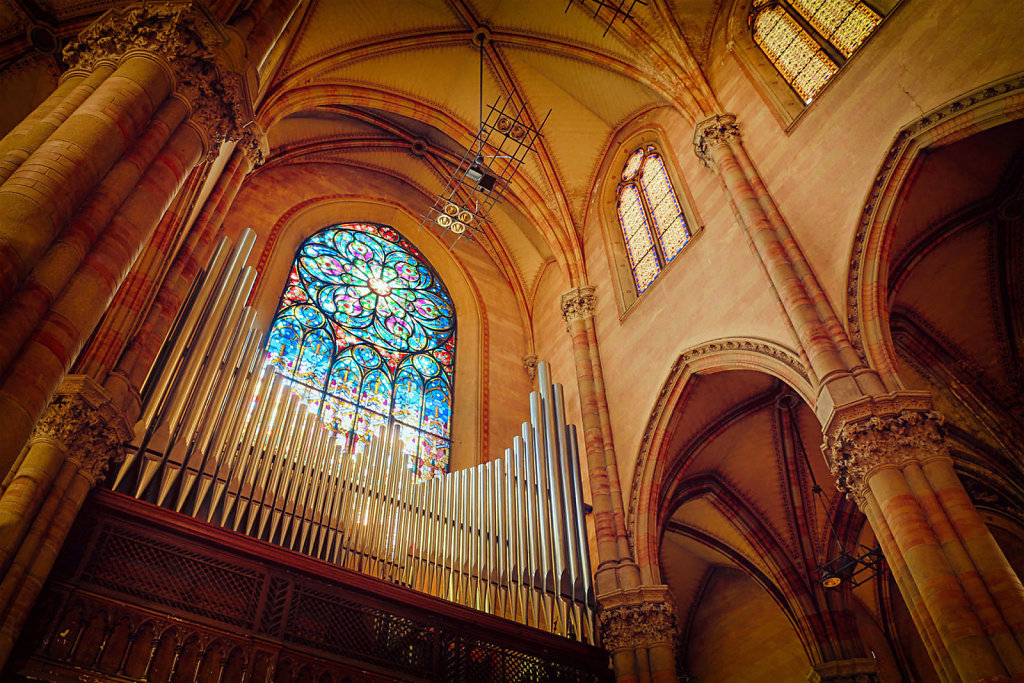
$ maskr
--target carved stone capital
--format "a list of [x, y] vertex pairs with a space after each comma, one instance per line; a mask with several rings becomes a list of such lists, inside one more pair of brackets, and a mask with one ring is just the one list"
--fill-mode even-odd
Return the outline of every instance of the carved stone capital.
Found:
[[566, 291], [561, 297], [561, 310], [563, 319], [568, 323], [575, 320], [593, 316], [596, 308], [596, 298], [594, 286], [582, 286]]
[[30, 442], [47, 441], [60, 445], [67, 453], [68, 460], [76, 463], [80, 471], [95, 483], [103, 477], [110, 462], [120, 462], [124, 456], [124, 445], [133, 435], [127, 421], [107, 391], [87, 375], [69, 375], [65, 379], [34, 429]]
[[238, 144], [238, 148], [245, 154], [250, 163], [252, 169], [261, 166], [269, 155], [269, 144], [265, 132], [255, 121], [244, 128], [241, 139]]
[[176, 1], [168, 0], [164, 2], [136, 4], [109, 10], [68, 44], [63, 51], [64, 60], [70, 68], [90, 69], [103, 60], [119, 60], [131, 51], [141, 51], [157, 56], [171, 68], [176, 80], [176, 92], [193, 106], [191, 120], [207, 133], [214, 147], [223, 141], [239, 139], [245, 126], [253, 120], [251, 101], [255, 71], [244, 60], [244, 47], [235, 33], [227, 31], [199, 2], [192, 0]]
[[877, 670], [877, 662], [870, 658], [860, 658], [827, 662], [815, 665], [808, 678], [808, 683], [875, 683], [879, 681]]
[[611, 653], [656, 645], [665, 645], [672, 647], [677, 635], [677, 628], [674, 602], [667, 586], [642, 586], [634, 589], [612, 591], [599, 597], [597, 619], [603, 647]]
[[713, 149], [730, 141], [740, 139], [740, 131], [734, 115], [728, 114], [721, 114], [712, 116], [696, 124], [693, 139], [695, 154], [709, 167], [713, 166], [712, 155]]
[[523, 356], [523, 366], [530, 379], [533, 380], [536, 378], [537, 372], [538, 356], [534, 354]]
[[930, 396], [925, 392], [900, 392], [880, 397], [867, 397], [835, 409], [825, 427], [823, 448], [840, 490], [848, 492], [859, 505], [863, 505], [868, 477], [875, 470], [889, 466], [901, 467], [911, 462], [921, 463], [936, 458], [950, 458], [943, 426], [943, 416], [932, 409]]

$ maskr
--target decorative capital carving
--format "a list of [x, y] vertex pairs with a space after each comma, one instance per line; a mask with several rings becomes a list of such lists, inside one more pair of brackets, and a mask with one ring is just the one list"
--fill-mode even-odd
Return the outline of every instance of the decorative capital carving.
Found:
[[808, 683], [875, 683], [879, 682], [876, 660], [868, 658], [853, 659], [832, 661], [815, 665], [808, 677]]
[[597, 620], [603, 646], [611, 653], [661, 644], [672, 646], [677, 635], [677, 628], [674, 602], [667, 586], [643, 586], [633, 589], [613, 591], [599, 596]]
[[696, 155], [704, 162], [705, 166], [711, 167], [713, 163], [712, 158], [712, 150], [720, 145], [726, 144], [731, 140], [740, 138], [740, 131], [734, 115], [728, 114], [723, 114], [710, 117], [696, 124], [694, 132], [693, 141]]
[[596, 298], [594, 286], [582, 286], [566, 291], [561, 297], [561, 310], [563, 319], [568, 323], [574, 320], [593, 316], [596, 308]]
[[30, 442], [44, 440], [57, 443], [66, 450], [68, 459], [78, 464], [80, 470], [95, 483], [105, 475], [109, 463], [123, 460], [124, 452], [123, 444], [132, 438], [132, 430], [109, 394], [91, 378], [85, 375], [68, 375], [57, 391], [53, 399], [36, 425]]
[[207, 133], [214, 147], [223, 141], [239, 139], [245, 126], [253, 120], [248, 72], [252, 70], [239, 55], [245, 54], [237, 36], [225, 30], [201, 4], [193, 0], [169, 1], [146, 3], [111, 9], [83, 31], [63, 49], [64, 60], [70, 68], [92, 69], [102, 60], [119, 60], [131, 51], [141, 50], [160, 57], [173, 71], [176, 81], [176, 91], [193, 107], [192, 120]]
[[924, 462], [931, 459], [950, 457], [943, 427], [943, 416], [932, 409], [930, 396], [925, 392], [899, 392], [881, 397], [866, 397], [836, 409], [826, 424], [823, 449], [836, 479], [838, 488], [849, 493], [857, 503], [863, 507], [867, 479], [873, 471], [886, 466], [901, 467], [910, 462]]
[[261, 166], [269, 155], [269, 144], [265, 133], [262, 129], [256, 122], [252, 122], [243, 130], [241, 139], [238, 144], [239, 149], [243, 152], [249, 161], [252, 169]]
[[523, 366], [530, 379], [533, 380], [536, 378], [537, 372], [538, 356], [534, 354], [523, 356]]

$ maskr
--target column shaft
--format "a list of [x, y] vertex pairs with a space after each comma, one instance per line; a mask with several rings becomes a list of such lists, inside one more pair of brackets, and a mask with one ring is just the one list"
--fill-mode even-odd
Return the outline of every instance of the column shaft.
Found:
[[614, 518], [614, 510], [608, 481], [607, 464], [602, 437], [600, 419], [598, 415], [592, 365], [585, 321], [580, 317], [569, 321], [581, 408], [581, 418], [591, 492], [599, 563], [595, 573], [597, 594], [618, 588], [617, 569], [620, 557]]
[[174, 130], [182, 123], [188, 113], [187, 105], [177, 98], [168, 98], [141, 135], [98, 185], [55, 242], [51, 245], [20, 288], [11, 296], [0, 315], [0, 372], [5, 370], [37, 326], [55, 299], [81, 264], [86, 255], [128, 197], [135, 189], [153, 161], [165, 146]]
[[47, 438], [30, 440], [24, 462], [17, 468], [15, 476], [0, 498], [0, 572], [6, 569], [8, 561], [19, 546], [27, 530], [37, 516], [37, 511], [45, 499], [64, 461], [66, 454], [61, 444]]
[[912, 619], [940, 679], [944, 683], [954, 683], [958, 678], [952, 663], [930, 614], [925, 607], [923, 601], [889, 528], [882, 516], [878, 505], [870, 491], [867, 491], [862, 509], [877, 539]]
[[[21, 164], [64, 120], [113, 70], [113, 64], [107, 64], [91, 73], [81, 70], [66, 72], [53, 93], [0, 141], [0, 184], [7, 180]], [[81, 87], [84, 81], [88, 82], [86, 87]]]
[[[200, 267], [209, 257], [216, 237], [227, 211], [237, 194], [243, 180], [252, 167], [248, 157], [240, 150], [236, 150], [222, 173], [171, 266], [164, 277], [158, 293], [143, 323], [134, 334], [131, 342], [116, 364], [117, 371], [136, 389], [142, 386], [168, 331]], [[108, 384], [108, 388], [116, 395], [125, 389]], [[109, 381], [123, 383], [123, 379], [111, 377]]]
[[204, 139], [194, 126], [186, 122], [179, 127], [148, 173], [112, 220], [107, 230], [90, 253], [21, 352], [0, 388], [0, 471], [9, 468], [50, 397], [77, 356], [86, 338], [92, 331], [187, 174], [197, 163], [204, 148]]
[[144, 52], [128, 52], [120, 65], [72, 115], [22, 164], [0, 188], [0, 300], [6, 299], [37, 262], [81, 203], [124, 153], [171, 91], [174, 78], [166, 63]]
[[[635, 563], [631, 561], [631, 555], [625, 525], [625, 515], [623, 506], [621, 489], [608, 408], [607, 395], [605, 391], [602, 367], [597, 342], [593, 316], [584, 318], [592, 373], [594, 393], [594, 401], [600, 425], [605, 461], [605, 469], [613, 515], [612, 517], [620, 561], [620, 565], [617, 571], [620, 588], [632, 588], [640, 585], [640, 575]], [[623, 565], [622, 560], [628, 560]]]
[[814, 304], [789, 260], [776, 232], [762, 209], [756, 193], [747, 180], [730, 145], [724, 142], [711, 147], [710, 154], [724, 189], [736, 208], [758, 254], [764, 265], [802, 346], [816, 375], [823, 380], [831, 374], [846, 371], [833, 345], [830, 336], [819, 318]]
[[92, 376], [101, 382], [105, 379], [100, 376], [102, 369], [112, 367], [123, 352], [133, 330], [137, 328], [148, 311], [168, 270], [187, 235], [194, 204], [206, 180], [209, 164], [195, 168], [160, 221], [153, 235], [139, 259], [118, 291], [101, 323], [77, 361], [75, 372]]

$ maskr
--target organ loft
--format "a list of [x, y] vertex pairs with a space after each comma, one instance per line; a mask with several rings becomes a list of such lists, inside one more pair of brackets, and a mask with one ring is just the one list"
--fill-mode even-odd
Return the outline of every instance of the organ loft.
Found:
[[6, 0], [0, 4], [0, 658], [4, 680], [264, 682], [422, 681], [993, 682], [1024, 680], [1024, 115], [1024, 14], [1019, 3], [993, 0], [350, 0]]

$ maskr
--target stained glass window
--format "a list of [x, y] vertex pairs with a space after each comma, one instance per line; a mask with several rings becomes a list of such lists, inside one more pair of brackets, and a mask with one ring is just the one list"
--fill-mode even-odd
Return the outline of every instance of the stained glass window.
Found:
[[397, 427], [405, 451], [422, 479], [448, 470], [455, 339], [455, 310], [444, 284], [417, 249], [390, 227], [370, 224], [342, 224], [315, 233], [299, 248], [268, 338], [268, 356], [319, 411], [322, 421], [358, 447], [382, 426]]
[[617, 209], [637, 293], [643, 293], [667, 264], [675, 257], [690, 238], [690, 231], [667, 172], [663, 159], [654, 147], [649, 145], [636, 150], [627, 160], [621, 176], [617, 194]]
[[881, 22], [881, 17], [859, 0], [755, 0], [751, 20], [754, 41], [805, 103], [810, 103], [825, 84]]

